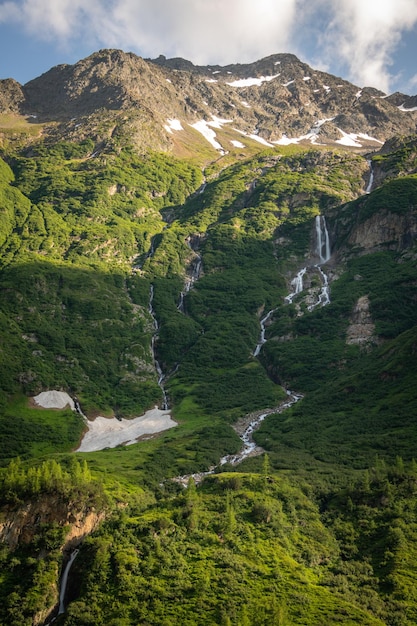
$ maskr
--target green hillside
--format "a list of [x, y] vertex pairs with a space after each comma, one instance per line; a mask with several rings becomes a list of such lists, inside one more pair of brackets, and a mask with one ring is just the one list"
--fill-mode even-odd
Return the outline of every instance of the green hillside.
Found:
[[[371, 194], [363, 194], [369, 168], [365, 156], [342, 150], [297, 146], [268, 149], [238, 161], [229, 153], [204, 169], [201, 163], [154, 152], [139, 156], [125, 138], [97, 152], [93, 140], [46, 142], [32, 138], [3, 144], [0, 162], [0, 448], [1, 624], [14, 626], [49, 623], [58, 599], [57, 585], [64, 558], [77, 542], [80, 550], [71, 570], [67, 609], [53, 623], [70, 626], [188, 625], [362, 625], [410, 626], [417, 621], [415, 499], [417, 486], [416, 453], [417, 302], [415, 137], [372, 157], [380, 180]], [[46, 390], [62, 390], [77, 399], [86, 417], [134, 418], [168, 399], [176, 427], [130, 445], [83, 453], [74, 453], [86, 428], [82, 415], [69, 409], [39, 409], [31, 398]], [[253, 436], [261, 452], [234, 466], [229, 456], [240, 451], [239, 422], [266, 409], [271, 413]], [[317, 305], [322, 279], [317, 265], [316, 216], [327, 218], [332, 255], [323, 267], [330, 282], [330, 304]], [[65, 538], [74, 520], [95, 513], [97, 524], [71, 545]], [[24, 507], [37, 509], [38, 521], [11, 543]], [[288, 302], [294, 276], [306, 266], [303, 290]], [[304, 396], [289, 409], [278, 410], [289, 389]], [[261, 334], [260, 320], [267, 315], [264, 346], [253, 356]], [[205, 478], [196, 474], [184, 489], [178, 478], [211, 470]]]

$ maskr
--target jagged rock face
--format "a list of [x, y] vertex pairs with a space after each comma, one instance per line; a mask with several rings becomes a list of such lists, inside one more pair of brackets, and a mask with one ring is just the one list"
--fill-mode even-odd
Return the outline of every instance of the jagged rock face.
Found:
[[21, 85], [16, 81], [12, 79], [0, 80], [0, 112], [9, 113], [18, 113], [20, 107], [24, 102], [24, 94]]
[[12, 550], [19, 544], [25, 544], [31, 542], [36, 534], [40, 533], [43, 525], [54, 523], [62, 527], [69, 526], [68, 531], [65, 537], [63, 549], [69, 549], [79, 543], [86, 536], [93, 531], [104, 518], [104, 512], [99, 512], [95, 508], [86, 506], [81, 508], [74, 503], [69, 503], [58, 497], [54, 498], [45, 494], [36, 501], [31, 501], [17, 507], [9, 506], [3, 509], [0, 521], [0, 542], [6, 543]]
[[[331, 144], [338, 141], [359, 148], [379, 149], [381, 142], [395, 134], [411, 134], [416, 130], [417, 111], [405, 111], [402, 94], [389, 98], [372, 88], [360, 89], [345, 80], [313, 69], [290, 54], [275, 54], [251, 64], [239, 64], [224, 66], [196, 66], [183, 59], [165, 59], [145, 60], [133, 54], [115, 50], [102, 50], [73, 65], [57, 66], [20, 88], [16, 82], [13, 87], [4, 81], [0, 88], [0, 111], [18, 107], [21, 113], [36, 115], [40, 121], [68, 121], [75, 117], [97, 115], [98, 111], [111, 111], [128, 125], [134, 116], [141, 129], [141, 140], [153, 147], [168, 148], [172, 141], [173, 131], [164, 127], [167, 120], [177, 119], [184, 125], [215, 118], [227, 120], [230, 127], [270, 142], [308, 135], [306, 142]], [[120, 112], [126, 112], [125, 118], [120, 117]]]

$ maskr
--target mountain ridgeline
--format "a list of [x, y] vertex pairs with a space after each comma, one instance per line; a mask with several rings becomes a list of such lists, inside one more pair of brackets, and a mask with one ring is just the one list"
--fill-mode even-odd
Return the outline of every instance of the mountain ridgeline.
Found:
[[[0, 81], [0, 460], [0, 624], [13, 626], [54, 624], [58, 626], [315, 625], [411, 626], [417, 622], [416, 426], [417, 404], [417, 97], [378, 92], [313, 69], [290, 54], [276, 54], [251, 64], [201, 67], [183, 59], [145, 59], [117, 50], [102, 50], [75, 64], [58, 66], [22, 86], [11, 78]], [[110, 435], [88, 452], [76, 452], [87, 431], [103, 421], [116, 432], [146, 415], [170, 414], [176, 426], [112, 442]], [[41, 393], [65, 394], [68, 406], [40, 405]]]

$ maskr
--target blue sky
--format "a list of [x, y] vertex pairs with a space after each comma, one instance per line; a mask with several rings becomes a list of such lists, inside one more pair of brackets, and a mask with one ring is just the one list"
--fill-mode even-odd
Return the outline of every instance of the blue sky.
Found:
[[398, 90], [413, 95], [417, 93], [417, 0], [0, 0], [0, 78], [14, 78], [23, 84], [58, 64], [71, 64], [102, 48], [119, 48], [147, 58], [163, 54], [168, 57], [181, 56], [197, 64], [222, 64], [254, 61], [273, 53], [290, 52], [317, 69], [321, 69], [350, 80], [359, 86], [375, 86], [388, 93]]

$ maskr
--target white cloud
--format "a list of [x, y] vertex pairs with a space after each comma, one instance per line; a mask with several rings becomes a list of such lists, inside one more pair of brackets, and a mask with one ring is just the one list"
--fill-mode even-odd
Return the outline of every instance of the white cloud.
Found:
[[316, 67], [340, 74], [361, 86], [372, 85], [388, 91], [393, 78], [390, 74], [392, 56], [400, 44], [402, 34], [417, 24], [417, 0], [411, 0], [5, 0], [0, 0], [0, 24], [16, 23], [30, 35], [39, 39], [54, 41], [55, 46], [71, 49], [72, 53], [84, 50], [87, 43], [91, 50], [108, 47], [131, 51], [145, 57], [166, 56], [182, 56], [197, 64], [222, 64], [254, 61], [264, 56], [279, 52], [293, 52]]
[[339, 59], [348, 69], [350, 80], [362, 86], [376, 86], [388, 93], [393, 78], [390, 73], [393, 53], [400, 42], [402, 33], [412, 28], [417, 22], [417, 4], [415, 0], [316, 0], [316, 5], [328, 10], [331, 17], [323, 37], [324, 58]]
[[208, 64], [255, 60], [261, 56], [288, 49], [291, 30], [295, 17], [297, 0], [237, 0], [113, 0], [32, 0], [15, 0], [0, 4], [0, 22], [12, 21], [21, 23], [27, 31], [44, 39], [61, 38], [68, 39], [86, 37], [97, 43], [97, 47], [115, 47], [137, 52], [143, 56], [156, 56], [162, 53], [168, 56], [182, 56], [196, 63]]

